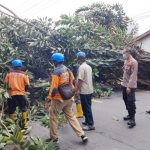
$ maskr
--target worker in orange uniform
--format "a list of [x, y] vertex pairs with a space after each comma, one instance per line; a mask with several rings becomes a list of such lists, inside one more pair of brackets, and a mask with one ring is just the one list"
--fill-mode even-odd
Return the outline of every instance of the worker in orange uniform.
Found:
[[9, 72], [6, 76], [5, 80], [8, 86], [8, 91], [11, 98], [8, 99], [9, 115], [10, 118], [14, 121], [15, 121], [14, 115], [16, 108], [17, 105], [19, 105], [19, 107], [22, 112], [22, 118], [24, 121], [24, 125], [27, 126], [28, 124], [27, 120], [26, 105], [25, 92], [27, 91], [29, 84], [29, 79], [25, 72], [21, 71], [22, 63], [22, 61], [20, 60], [16, 60], [12, 61], [13, 68], [14, 66], [14, 69]]
[[71, 98], [67, 100], [63, 99], [61, 94], [60, 93], [59, 88], [62, 84], [69, 83], [69, 79], [71, 78], [71, 83], [73, 83], [74, 79], [73, 73], [67, 67], [63, 65], [64, 59], [64, 55], [60, 53], [54, 53], [51, 58], [53, 61], [56, 68], [55, 69], [52, 74], [51, 84], [50, 91], [48, 97], [49, 100], [47, 101], [45, 105], [45, 109], [49, 109], [50, 106], [50, 139], [49, 137], [46, 141], [47, 143], [51, 141], [52, 140], [57, 143], [59, 142], [58, 139], [58, 120], [59, 114], [61, 110], [63, 111], [70, 125], [77, 135], [79, 138], [80, 136], [83, 141], [86, 141], [88, 138], [85, 134], [80, 125], [78, 121], [74, 115], [72, 107], [73, 103], [73, 98]]

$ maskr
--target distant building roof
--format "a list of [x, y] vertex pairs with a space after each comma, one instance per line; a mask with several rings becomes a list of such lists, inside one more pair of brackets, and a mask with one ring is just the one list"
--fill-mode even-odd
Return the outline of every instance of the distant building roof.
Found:
[[137, 41], [145, 37], [150, 34], [150, 30], [148, 30], [148, 31], [142, 34], [136, 38]]

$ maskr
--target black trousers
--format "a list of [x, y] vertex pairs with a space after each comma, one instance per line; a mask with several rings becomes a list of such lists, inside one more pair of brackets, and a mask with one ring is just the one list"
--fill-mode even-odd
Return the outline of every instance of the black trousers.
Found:
[[9, 114], [14, 114], [15, 111], [17, 106], [19, 106], [19, 107], [22, 112], [26, 112], [26, 101], [25, 96], [21, 95], [16, 95], [14, 96], [13, 96], [7, 100], [9, 110]]
[[80, 94], [80, 98], [82, 106], [83, 111], [85, 118], [86, 123], [91, 126], [92, 125], [94, 124], [92, 112], [91, 107], [92, 103], [91, 100], [92, 94]]
[[123, 99], [125, 103], [126, 109], [128, 110], [128, 114], [131, 116], [135, 115], [136, 111], [136, 107], [135, 100], [136, 102], [135, 95], [135, 89], [133, 88], [131, 88], [131, 91], [128, 95], [126, 92], [126, 87], [123, 87]]

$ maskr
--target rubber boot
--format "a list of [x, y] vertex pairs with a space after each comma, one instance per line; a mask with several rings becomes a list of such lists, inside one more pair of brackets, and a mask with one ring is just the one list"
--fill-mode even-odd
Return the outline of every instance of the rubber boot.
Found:
[[75, 118], [82, 118], [83, 117], [83, 113], [81, 104], [76, 104], [76, 108], [77, 112], [75, 116], [77, 117]]
[[130, 120], [130, 116], [128, 114], [127, 116], [122, 118], [125, 120], [126, 122], [126, 120]]
[[15, 121], [14, 116], [14, 114], [9, 114], [9, 118], [13, 120], [14, 121]]
[[128, 123], [126, 124], [132, 127], [136, 125], [135, 120], [135, 115], [131, 115], [133, 116], [130, 116], [130, 119]]
[[22, 112], [22, 118], [24, 121], [24, 125], [27, 126], [28, 126], [27, 117], [27, 112]]

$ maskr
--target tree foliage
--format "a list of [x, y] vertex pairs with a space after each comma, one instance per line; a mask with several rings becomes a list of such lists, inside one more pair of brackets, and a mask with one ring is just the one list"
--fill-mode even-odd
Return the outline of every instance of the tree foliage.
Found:
[[[117, 4], [112, 5], [112, 6], [101, 3], [95, 3], [90, 6], [81, 8], [77, 10], [75, 15], [70, 16], [66, 15], [62, 15], [60, 20], [54, 23], [51, 19], [45, 18], [40, 18], [36, 20], [29, 20], [27, 21], [35, 25], [32, 27], [18, 20], [8, 16], [1, 14], [0, 21], [1, 22], [0, 29], [0, 37], [1, 35], [0, 44], [0, 62], [1, 60], [0, 72], [1, 82], [2, 82], [6, 73], [11, 67], [11, 61], [16, 58], [22, 59], [24, 61], [24, 65], [28, 71], [32, 72], [35, 79], [42, 78], [48, 78], [53, 68], [53, 66], [50, 60], [50, 56], [55, 52], [60, 52], [64, 53], [66, 59], [65, 62], [70, 68], [75, 64], [74, 60], [75, 56], [75, 53], [81, 50], [86, 52], [87, 56], [87, 62], [93, 67], [93, 71], [96, 67], [99, 71], [99, 78], [95, 78], [95, 80], [100, 81], [112, 83], [122, 76], [122, 70], [121, 68], [123, 63], [121, 51], [124, 46], [134, 42], [133, 36], [135, 32], [134, 30], [129, 34], [126, 33], [126, 29], [128, 21], [123, 9], [121, 5]], [[35, 26], [42, 29], [42, 30], [38, 30]], [[41, 31], [43, 30], [48, 31], [46, 33]]]
[[[49, 58], [51, 50], [51, 43], [48, 42], [49, 35], [44, 33], [41, 33], [41, 31], [35, 30], [35, 28], [28, 25], [19, 21], [16, 19], [6, 16], [2, 14], [0, 19], [1, 23], [0, 29], [1, 31], [1, 41], [0, 45], [1, 49], [0, 49], [2, 65], [1, 67], [2, 71], [0, 72], [6, 72], [6, 70], [10, 69], [10, 62], [14, 59], [18, 58], [24, 61], [24, 64], [27, 69], [33, 72], [41, 77], [44, 76], [48, 76], [49, 72], [47, 72], [50, 67], [49, 60]], [[43, 21], [39, 20], [35, 20], [29, 21], [38, 26], [43, 28], [49, 32], [51, 31], [51, 19], [48, 20], [44, 19]]]
[[126, 14], [123, 9], [122, 5], [118, 4], [108, 5], [110, 4], [100, 3], [94, 3], [91, 5], [82, 7], [76, 10], [76, 14], [82, 14], [84, 16], [85, 20], [94, 24], [98, 24], [103, 26], [107, 28], [108, 29], [110, 29], [110, 26], [113, 22], [114, 24], [114, 25], [122, 30], [126, 30], [128, 25], [129, 18], [126, 15]]
[[[5, 87], [4, 80], [6, 73], [12, 68], [11, 61], [14, 59], [19, 59], [23, 60], [24, 68], [29, 75], [31, 83], [40, 78], [49, 78], [54, 67], [50, 59], [51, 55], [55, 52], [62, 52], [65, 56], [65, 64], [72, 69], [75, 65], [75, 54], [79, 51], [84, 51], [87, 55], [87, 62], [93, 67], [93, 79], [97, 82], [107, 83], [110, 85], [115, 85], [122, 76], [122, 65], [123, 67], [122, 51], [125, 45], [129, 45], [133, 48], [134, 57], [139, 61], [139, 82], [150, 86], [150, 81], [148, 80], [150, 73], [149, 67], [150, 63], [150, 54], [142, 51], [135, 46], [135, 42], [134, 35], [136, 31], [136, 28], [132, 30], [130, 34], [126, 32], [129, 20], [124, 11], [122, 6], [118, 4], [110, 5], [102, 3], [94, 3], [94, 4], [77, 9], [74, 15], [70, 16], [65, 14], [61, 15], [61, 19], [55, 22], [48, 18], [47, 17], [30, 20], [26, 20], [30, 24], [21, 21], [16, 18], [8, 16], [2, 13], [0, 15], [0, 105], [4, 106], [4, 100], [8, 99], [7, 87]], [[22, 143], [13, 138], [12, 141], [19, 147], [25, 145], [28, 147], [42, 147], [41, 142], [45, 142], [37, 138], [33, 138], [33, 142], [38, 140], [38, 144], [31, 145], [28, 141]], [[49, 87], [43, 88], [40, 91], [32, 89], [34, 94], [33, 99], [39, 98], [44, 99]], [[110, 87], [105, 94], [98, 88], [96, 83], [94, 83], [94, 90], [96, 94], [100, 96], [104, 94], [108, 96], [112, 93], [112, 89]], [[32, 111], [32, 108], [29, 112], [29, 118], [33, 120], [33, 112], [37, 115], [37, 111]], [[43, 123], [47, 125], [48, 119], [44, 117]], [[52, 146], [52, 142], [46, 149]], [[65, 121], [62, 117], [60, 121]], [[4, 147], [5, 143], [0, 146]], [[4, 137], [0, 137], [0, 140]]]

